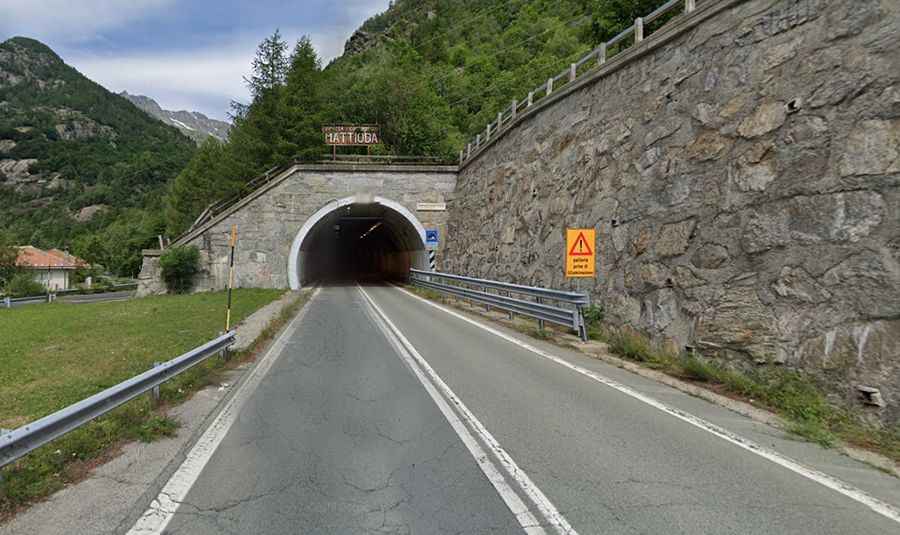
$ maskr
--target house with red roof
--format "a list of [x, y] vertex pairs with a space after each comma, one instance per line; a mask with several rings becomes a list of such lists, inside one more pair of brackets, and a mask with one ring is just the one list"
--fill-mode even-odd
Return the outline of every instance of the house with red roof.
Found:
[[78, 257], [57, 249], [43, 250], [29, 245], [18, 247], [18, 256], [16, 262], [18, 268], [31, 273], [35, 281], [41, 284], [50, 290], [66, 290], [70, 288], [72, 278], [71, 274], [78, 269], [88, 267], [88, 263]]

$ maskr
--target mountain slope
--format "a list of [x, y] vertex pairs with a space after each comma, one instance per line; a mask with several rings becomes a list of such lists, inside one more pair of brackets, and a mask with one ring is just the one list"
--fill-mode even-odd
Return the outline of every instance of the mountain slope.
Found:
[[[0, 43], [0, 195], [5, 200], [0, 205], [0, 229], [8, 235], [5, 240], [42, 247], [73, 247], [79, 237], [101, 231], [118, 221], [127, 208], [141, 208], [157, 203], [165, 186], [189, 160], [195, 149], [194, 143], [177, 130], [149, 116], [128, 101], [91, 81], [63, 62], [50, 48], [32, 39], [16, 37]], [[90, 261], [111, 263], [110, 243], [102, 255], [75, 251]], [[133, 267], [114, 266], [128, 272]], [[142, 219], [132, 213], [131, 219]]]
[[173, 111], [164, 109], [152, 98], [142, 95], [134, 95], [124, 91], [118, 94], [127, 99], [140, 109], [163, 122], [179, 129], [182, 133], [191, 138], [199, 145], [210, 136], [214, 137], [222, 141], [226, 140], [231, 125], [225, 122], [212, 119], [199, 112], [183, 111]]

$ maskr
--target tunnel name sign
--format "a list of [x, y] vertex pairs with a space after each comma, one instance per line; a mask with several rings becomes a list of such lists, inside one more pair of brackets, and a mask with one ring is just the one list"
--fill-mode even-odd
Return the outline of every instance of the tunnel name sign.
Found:
[[595, 229], [566, 229], [566, 252], [565, 257], [566, 265], [565, 274], [567, 278], [591, 277], [595, 277], [596, 251], [596, 242]]
[[324, 126], [322, 129], [324, 136], [326, 145], [339, 146], [366, 146], [380, 144], [380, 132], [378, 126], [358, 125], [336, 125], [334, 126]]

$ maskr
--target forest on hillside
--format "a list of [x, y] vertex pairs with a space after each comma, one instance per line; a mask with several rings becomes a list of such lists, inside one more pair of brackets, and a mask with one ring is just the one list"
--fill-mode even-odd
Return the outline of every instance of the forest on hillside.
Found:
[[[29, 162], [25, 179], [0, 175], [0, 264], [5, 246], [29, 244], [45, 248], [66, 248], [121, 275], [134, 275], [141, 265], [140, 248], [148, 246], [165, 227], [162, 215], [162, 196], [172, 180], [191, 159], [196, 146], [176, 130], [152, 118], [118, 95], [113, 94], [64, 63], [46, 44], [18, 36], [0, 44], [0, 83], [0, 107], [0, 138], [6, 146], [0, 157], [7, 162]], [[79, 220], [76, 215], [87, 206], [104, 207], [88, 220]], [[0, 286], [5, 278], [0, 265]]]
[[515, 97], [519, 97], [631, 24], [635, 17], [650, 13], [665, 0], [396, 0], [389, 9], [365, 22], [352, 38], [346, 53], [324, 67], [308, 37], [300, 37], [292, 47], [278, 29], [260, 44], [247, 82], [254, 100], [247, 106], [233, 106], [234, 127], [226, 143], [208, 140], [172, 184], [165, 198], [167, 231], [174, 236], [184, 231], [201, 211], [212, 202], [238, 193], [247, 180], [268, 169], [299, 159], [318, 159], [328, 152], [321, 135], [321, 126], [330, 123], [380, 124], [383, 144], [376, 150], [387, 154], [443, 157], [451, 161], [459, 149]]
[[[38, 72], [33, 84], [3, 89], [0, 99], [17, 111], [0, 116], [0, 137], [16, 141], [12, 158], [40, 160], [30, 171], [66, 177], [69, 185], [50, 194], [1, 188], [5, 203], [0, 207], [0, 245], [28, 244], [63, 248], [118, 275], [136, 276], [141, 264], [141, 249], [155, 246], [159, 234], [177, 237], [210, 203], [239, 194], [248, 181], [268, 169], [297, 160], [317, 160], [327, 153], [320, 127], [330, 123], [374, 123], [381, 126], [382, 144], [373, 150], [384, 154], [432, 156], [454, 160], [459, 149], [511, 102], [632, 23], [635, 17], [648, 14], [665, 0], [396, 0], [386, 11], [366, 21], [350, 39], [345, 54], [324, 66], [307, 36], [284, 36], [277, 30], [260, 43], [247, 82], [253, 100], [247, 105], [232, 105], [233, 128], [226, 143], [210, 138], [198, 150], [175, 130], [152, 119], [126, 101], [80, 75], [39, 42], [18, 38], [3, 44], [27, 51], [48, 72]], [[61, 139], [54, 127], [62, 109], [76, 110], [97, 124], [111, 127], [114, 137], [101, 133], [84, 139]], [[74, 218], [81, 208], [94, 205], [106, 207], [87, 222]], [[57, 78], [65, 84], [36, 85]], [[2, 65], [12, 73], [17, 65]]]

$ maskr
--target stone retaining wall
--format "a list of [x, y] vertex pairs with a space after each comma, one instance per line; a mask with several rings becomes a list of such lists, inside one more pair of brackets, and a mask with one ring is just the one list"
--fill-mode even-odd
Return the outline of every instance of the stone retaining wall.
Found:
[[615, 320], [682, 347], [689, 344], [744, 366], [771, 361], [811, 372], [837, 397], [859, 401], [862, 387], [877, 388], [886, 407], [861, 405], [885, 422], [900, 422], [900, 46], [900, 2], [889, 0], [722, 0], [699, 3], [695, 15], [678, 19], [634, 49], [618, 56], [593, 78], [528, 113], [462, 169], [451, 209], [448, 242], [441, 266], [444, 271], [554, 287], [576, 287], [562, 276], [565, 227], [595, 227], [598, 232], [598, 280], [580, 282]]

